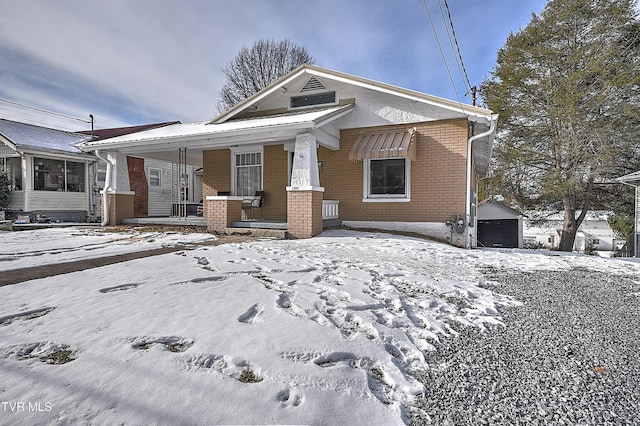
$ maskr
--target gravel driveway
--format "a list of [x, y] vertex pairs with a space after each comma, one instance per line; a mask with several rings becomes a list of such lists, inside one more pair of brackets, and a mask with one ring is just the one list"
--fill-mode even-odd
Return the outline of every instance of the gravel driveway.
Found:
[[506, 327], [493, 327], [485, 334], [471, 328], [462, 330], [460, 336], [443, 341], [428, 362], [433, 369], [421, 378], [428, 390], [426, 397], [419, 403], [420, 409], [413, 410], [412, 424], [459, 425], [640, 425], [640, 277], [623, 277], [582, 270], [526, 273], [489, 273], [492, 289], [500, 293], [510, 295], [522, 302], [524, 306], [504, 309], [502, 313]]

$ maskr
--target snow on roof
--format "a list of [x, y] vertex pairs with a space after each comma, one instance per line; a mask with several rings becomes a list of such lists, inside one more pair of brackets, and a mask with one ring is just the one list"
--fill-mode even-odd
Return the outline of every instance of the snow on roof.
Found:
[[36, 151], [59, 151], [67, 153], [81, 154], [82, 152], [75, 145], [89, 140], [90, 136], [23, 123], [2, 119], [0, 119], [0, 134], [14, 145], [15, 149], [21, 150], [28, 149]]
[[212, 124], [208, 121], [175, 124], [123, 136], [97, 141], [83, 143], [81, 146], [86, 149], [116, 146], [126, 146], [140, 143], [170, 139], [188, 138], [192, 140], [203, 139], [213, 139], [217, 137], [224, 138], [236, 132], [245, 132], [249, 130], [255, 133], [262, 131], [270, 131], [276, 128], [285, 128], [289, 127], [300, 128], [314, 128], [320, 126], [325, 121], [341, 113], [349, 111], [354, 104], [347, 104], [302, 111], [296, 114], [288, 113], [275, 114], [259, 117], [254, 117], [238, 120], [232, 120], [218, 124]]

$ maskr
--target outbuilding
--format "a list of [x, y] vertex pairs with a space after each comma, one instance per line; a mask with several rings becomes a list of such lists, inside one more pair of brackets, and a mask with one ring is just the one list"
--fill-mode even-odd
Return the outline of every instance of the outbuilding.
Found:
[[517, 211], [506, 206], [498, 201], [490, 199], [479, 204], [477, 211], [477, 239], [479, 247], [523, 248], [523, 215]]

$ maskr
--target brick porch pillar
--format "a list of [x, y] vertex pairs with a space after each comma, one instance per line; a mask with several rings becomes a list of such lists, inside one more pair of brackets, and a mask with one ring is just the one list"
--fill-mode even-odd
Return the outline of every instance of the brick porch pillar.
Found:
[[299, 189], [287, 188], [287, 208], [288, 236], [293, 239], [310, 238], [321, 233], [323, 229], [322, 211], [323, 195], [324, 190], [322, 188], [308, 189]]
[[121, 191], [114, 193], [109, 193], [109, 224], [114, 225], [121, 224], [122, 219], [127, 219], [134, 218], [134, 204], [135, 192], [131, 191]]
[[242, 197], [230, 196], [206, 196], [206, 202], [205, 214], [207, 221], [207, 229], [209, 232], [220, 233], [224, 233], [226, 228], [230, 227], [232, 222], [241, 220], [242, 210]]

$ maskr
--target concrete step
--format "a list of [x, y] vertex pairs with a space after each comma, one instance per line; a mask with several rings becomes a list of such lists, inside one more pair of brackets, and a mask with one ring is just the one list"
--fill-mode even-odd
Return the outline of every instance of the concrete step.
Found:
[[229, 227], [231, 228], [225, 228], [225, 233], [229, 235], [248, 235], [262, 238], [287, 239], [287, 230], [275, 229], [248, 228]]

